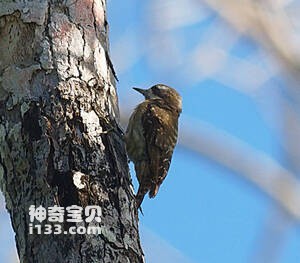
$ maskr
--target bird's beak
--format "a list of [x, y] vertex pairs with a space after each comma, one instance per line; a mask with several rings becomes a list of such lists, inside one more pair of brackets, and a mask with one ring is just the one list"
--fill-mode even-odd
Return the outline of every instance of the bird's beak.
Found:
[[149, 90], [145, 89], [144, 89], [133, 87], [133, 89], [137, 91], [146, 97], [147, 95], [147, 91]]

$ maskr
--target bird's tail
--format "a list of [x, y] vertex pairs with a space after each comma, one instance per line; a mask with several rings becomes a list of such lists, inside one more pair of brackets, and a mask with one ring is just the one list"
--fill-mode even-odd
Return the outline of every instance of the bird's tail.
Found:
[[157, 194], [159, 189], [159, 185], [155, 184], [151, 187], [149, 194], [149, 197], [152, 198], [154, 198]]
[[144, 197], [148, 191], [149, 190], [145, 187], [143, 187], [140, 185], [138, 189], [138, 191], [135, 198], [136, 200], [136, 205], [137, 209], [140, 208], [141, 205], [144, 198]]

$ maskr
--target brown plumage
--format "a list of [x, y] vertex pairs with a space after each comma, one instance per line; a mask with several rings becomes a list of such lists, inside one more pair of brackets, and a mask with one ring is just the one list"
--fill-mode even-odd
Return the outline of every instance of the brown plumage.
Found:
[[137, 208], [139, 208], [146, 193], [149, 192], [149, 198], [155, 197], [161, 185], [167, 174], [171, 161], [173, 151], [177, 141], [178, 123], [178, 119], [181, 112], [181, 98], [177, 91], [172, 88], [162, 84], [158, 84], [146, 90], [133, 88], [145, 96], [145, 101], [137, 106], [130, 118], [126, 133], [126, 146], [129, 159], [134, 162], [136, 175], [139, 183], [139, 188], [136, 197], [136, 202]]

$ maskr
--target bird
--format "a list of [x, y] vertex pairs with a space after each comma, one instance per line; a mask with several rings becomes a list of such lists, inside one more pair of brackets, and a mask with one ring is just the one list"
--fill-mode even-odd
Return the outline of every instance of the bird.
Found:
[[136, 207], [139, 209], [147, 192], [150, 198], [154, 198], [157, 194], [160, 187], [167, 175], [171, 162], [173, 152], [177, 142], [178, 132], [178, 123], [179, 117], [182, 111], [182, 98], [176, 90], [164, 84], [156, 84], [148, 89], [132, 88], [142, 94], [146, 99], [137, 106], [130, 117], [125, 135], [125, 140], [126, 148], [129, 159], [133, 162], [137, 179], [139, 183], [139, 187], [135, 197], [136, 203]]

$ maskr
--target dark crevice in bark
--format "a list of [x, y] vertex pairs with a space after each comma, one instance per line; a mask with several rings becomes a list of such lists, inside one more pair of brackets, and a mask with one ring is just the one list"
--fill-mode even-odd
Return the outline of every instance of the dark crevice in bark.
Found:
[[37, 107], [36, 103], [32, 103], [29, 110], [24, 114], [23, 121], [23, 126], [25, 134], [29, 134], [28, 135], [31, 141], [35, 141], [40, 140], [42, 135], [42, 131], [39, 123], [40, 115], [40, 109], [41, 108]]

